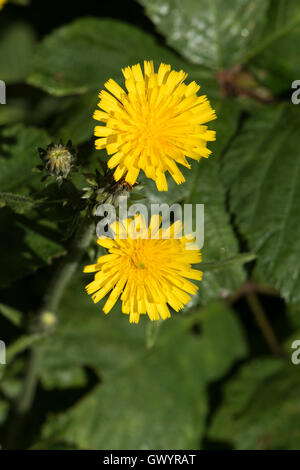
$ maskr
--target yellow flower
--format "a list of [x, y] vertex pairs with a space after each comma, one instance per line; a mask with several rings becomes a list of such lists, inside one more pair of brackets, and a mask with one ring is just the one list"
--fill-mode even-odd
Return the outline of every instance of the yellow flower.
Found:
[[189, 294], [194, 295], [199, 287], [187, 279], [201, 280], [203, 272], [191, 268], [191, 264], [201, 262], [201, 252], [195, 244], [192, 236], [181, 236], [182, 225], [178, 220], [168, 229], [160, 228], [161, 218], [157, 215], [153, 215], [148, 228], [143, 216], [139, 215], [132, 219], [124, 219], [122, 223], [116, 221], [110, 226], [115, 234], [114, 238], [103, 237], [98, 239], [98, 244], [108, 249], [108, 254], [100, 257], [95, 264], [84, 267], [84, 273], [96, 272], [94, 279], [86, 288], [88, 294], [92, 294], [93, 302], [98, 302], [111, 290], [110, 294], [103, 308], [106, 314], [112, 309], [121, 294], [122, 312], [129, 315], [130, 322], [138, 323], [141, 314], [147, 314], [151, 320], [165, 319], [170, 317], [169, 305], [177, 312], [192, 299]]
[[200, 96], [196, 95], [200, 87], [194, 81], [187, 85], [183, 83], [187, 76], [182, 70], [178, 72], [172, 70], [170, 65], [160, 64], [158, 72], [154, 72], [153, 61], [144, 61], [144, 75], [139, 64], [122, 69], [128, 94], [112, 78], [104, 84], [108, 91], [102, 90], [99, 95], [100, 101], [98, 105], [101, 110], [97, 109], [94, 114], [95, 119], [106, 124], [95, 128], [95, 134], [98, 138], [95, 143], [97, 149], [106, 148], [108, 154], [112, 155], [108, 162], [108, 168], [116, 168], [114, 176], [117, 182], [124, 175], [127, 182], [132, 185], [136, 182], [141, 169], [145, 172], [146, 176], [154, 180], [160, 192], [168, 189], [165, 171], [169, 172], [178, 185], [186, 180], [177, 166], [176, 162], [190, 169], [186, 157], [199, 161], [200, 157], [208, 157], [211, 152], [207, 147], [207, 141], [215, 141], [215, 132], [207, 129], [204, 124], [216, 118], [215, 113], [205, 95]]
[[0, 10], [4, 9], [3, 8], [3, 7], [7, 1], [8, 0], [0, 0]]

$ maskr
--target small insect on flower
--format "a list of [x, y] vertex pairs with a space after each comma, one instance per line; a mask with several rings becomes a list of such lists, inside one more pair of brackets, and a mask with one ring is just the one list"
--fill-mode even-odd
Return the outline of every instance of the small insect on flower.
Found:
[[72, 143], [70, 140], [65, 146], [62, 141], [62, 140], [57, 144], [49, 144], [45, 150], [41, 148], [37, 149], [39, 150], [40, 157], [44, 164], [44, 166], [39, 166], [38, 168], [45, 171], [46, 177], [51, 176], [55, 177], [58, 182], [61, 182], [62, 180], [67, 178], [72, 168], [74, 168], [74, 164], [76, 156], [76, 150], [72, 147]]
[[98, 258], [97, 263], [83, 268], [86, 273], [96, 272], [94, 279], [86, 288], [88, 294], [92, 294], [93, 301], [96, 303], [110, 292], [109, 296], [103, 308], [107, 315], [121, 295], [122, 312], [129, 315], [130, 322], [138, 323], [141, 314], [147, 314], [152, 321], [171, 317], [168, 305], [178, 312], [192, 299], [189, 294], [194, 295], [199, 288], [188, 279], [202, 280], [202, 272], [190, 266], [201, 261], [200, 251], [194, 243], [193, 237], [188, 235], [182, 236], [182, 222], [176, 221], [170, 228], [161, 228], [161, 219], [159, 215], [152, 216], [148, 227], [143, 216], [139, 215], [132, 219], [125, 219], [121, 222], [115, 222], [110, 226], [114, 234], [114, 238], [103, 237], [98, 239], [98, 244], [108, 250], [108, 254]]
[[171, 65], [160, 64], [158, 72], [154, 73], [154, 66], [152, 61], [144, 61], [144, 75], [139, 64], [129, 67], [122, 70], [124, 76], [127, 93], [112, 78], [105, 83], [105, 87], [108, 91], [102, 90], [99, 95], [100, 99], [99, 107], [94, 114], [93, 118], [106, 124], [95, 128], [95, 134], [98, 138], [95, 143], [97, 150], [106, 148], [108, 155], [112, 155], [108, 162], [108, 168], [115, 168], [114, 177], [117, 181], [125, 175], [125, 180], [133, 185], [138, 178], [140, 170], [144, 171], [147, 177], [154, 180], [159, 191], [164, 191], [168, 189], [165, 173], [169, 172], [177, 184], [183, 183], [185, 179], [176, 163], [191, 169], [186, 157], [199, 161], [200, 157], [208, 157], [211, 152], [207, 147], [207, 142], [215, 140], [215, 132], [207, 129], [206, 123], [216, 118], [216, 114], [205, 95], [200, 96], [196, 95], [200, 87], [194, 81], [187, 85], [183, 82], [188, 75], [182, 70], [178, 72], [171, 69]]

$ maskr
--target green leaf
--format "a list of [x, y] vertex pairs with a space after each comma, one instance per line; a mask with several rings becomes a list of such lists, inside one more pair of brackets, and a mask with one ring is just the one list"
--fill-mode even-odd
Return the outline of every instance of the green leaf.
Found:
[[6, 206], [11, 208], [15, 211], [13, 212], [22, 213], [26, 212], [29, 210], [33, 208], [34, 208], [34, 206], [38, 205], [38, 201], [28, 196], [25, 196], [13, 193], [5, 192], [0, 192], [0, 208]]
[[[49, 218], [50, 208], [43, 212], [35, 206], [35, 201], [26, 195], [11, 193], [15, 190], [19, 193], [28, 193], [33, 186], [40, 185], [41, 176], [31, 171], [39, 162], [38, 147], [45, 147], [49, 142], [49, 138], [44, 131], [31, 127], [26, 127], [20, 124], [2, 129], [1, 133], [0, 156], [0, 186], [1, 190], [0, 197], [0, 223], [1, 227], [0, 236], [0, 256], [5, 267], [0, 274], [0, 285], [4, 286], [8, 285], [13, 281], [33, 272], [40, 267], [50, 262], [53, 257], [63, 254], [65, 250], [61, 243], [62, 234], [58, 230], [57, 217], [64, 210], [60, 207], [56, 210], [57, 216], [53, 212]], [[64, 220], [59, 220], [58, 223], [62, 224]], [[71, 216], [74, 220], [74, 212]]]
[[203, 340], [204, 360], [206, 372], [205, 376], [207, 381], [213, 381], [218, 379], [224, 375], [231, 368], [235, 361], [243, 359], [247, 354], [248, 351], [243, 331], [235, 313], [223, 303], [216, 301], [208, 304], [199, 314], [201, 321], [201, 326], [203, 330]]
[[[93, 113], [98, 101], [98, 93], [108, 79], [113, 77], [124, 87], [124, 78], [121, 71], [122, 67], [140, 62], [142, 64], [145, 59], [154, 59], [156, 69], [161, 61], [169, 62], [174, 69], [184, 69], [189, 75], [188, 81], [196, 80], [210, 97], [219, 95], [219, 89], [215, 78], [192, 65], [185, 62], [169, 50], [158, 44], [154, 37], [132, 26], [113, 20], [90, 18], [84, 18], [56, 30], [41, 43], [34, 58], [29, 79], [30, 83], [58, 96], [76, 94], [80, 96], [73, 97], [59, 103], [59, 112], [52, 129], [55, 136], [70, 139], [76, 144], [80, 144], [92, 138], [95, 123], [92, 118]], [[101, 57], [101, 66], [99, 66], [99, 57]]]
[[1, 131], [0, 152], [0, 188], [1, 192], [8, 192], [16, 190], [19, 193], [25, 187], [27, 187], [35, 181], [40, 180], [41, 176], [33, 173], [32, 170], [40, 161], [38, 153], [38, 147], [45, 147], [49, 142], [49, 138], [45, 131], [32, 127], [26, 127], [21, 124], [17, 124], [5, 128]]
[[292, 326], [298, 330], [300, 330], [300, 308], [299, 303], [292, 303], [287, 305], [287, 314], [292, 325]]
[[218, 270], [224, 268], [226, 268], [237, 265], [242, 265], [246, 263], [250, 262], [256, 259], [256, 255], [252, 253], [243, 253], [237, 255], [230, 258], [219, 261], [213, 262], [201, 263], [201, 270], [206, 271]]
[[235, 220], [241, 233], [248, 242], [250, 251], [257, 254], [257, 265], [256, 276], [265, 283], [272, 283], [288, 301], [300, 301], [300, 246], [298, 210], [300, 202], [300, 158], [298, 141], [299, 123], [299, 112], [292, 106], [282, 107], [269, 107], [258, 112], [247, 120], [224, 158], [224, 178], [230, 193], [231, 208], [235, 215]]
[[[59, 323], [55, 335], [46, 338], [43, 345], [44, 351], [43, 357], [42, 378], [45, 383], [54, 382], [51, 376], [61, 374], [76, 365], [83, 367], [92, 367], [104, 377], [118, 374], [120, 370], [130, 367], [136, 360], [136, 350], [144, 351], [146, 346], [144, 322], [136, 328], [129, 324], [128, 316], [121, 314], [119, 305], [115, 306], [109, 316], [105, 316], [101, 308], [103, 301], [95, 306], [87, 294], [83, 286], [89, 282], [89, 276], [81, 274], [81, 283], [74, 283], [67, 293], [59, 313]], [[122, 348], [122, 354], [119, 353]]]
[[37, 343], [40, 342], [44, 335], [40, 334], [33, 334], [29, 335], [19, 336], [17, 340], [9, 345], [7, 349], [7, 353], [6, 355], [7, 359], [7, 363], [8, 363], [12, 362], [15, 357], [19, 354], [23, 352]]
[[44, 433], [46, 439], [55, 434], [55, 438], [85, 449], [121, 449], [164, 449], [171, 448], [175, 449], [196, 448], [203, 429], [206, 410], [206, 399], [201, 371], [201, 361], [191, 361], [191, 355], [197, 353], [197, 341], [192, 338], [188, 341], [184, 334], [173, 329], [174, 337], [165, 338], [165, 344], [151, 354], [146, 354], [138, 350], [140, 359], [132, 368], [120, 373], [114, 380], [98, 386], [85, 398], [67, 414], [63, 415], [49, 423]]
[[153, 322], [149, 322], [146, 329], [146, 346], [149, 350], [150, 349], [154, 346], [159, 336], [160, 329], [162, 325], [162, 320], [158, 320], [160, 321]]
[[99, 90], [94, 91], [80, 96], [70, 97], [66, 98], [68, 101], [60, 111], [55, 121], [53, 130], [57, 139], [61, 138], [65, 141], [71, 140], [73, 144], [78, 145], [92, 138], [94, 131], [95, 122], [92, 118], [97, 102], [97, 97]]
[[58, 388], [63, 389], [77, 388], [85, 386], [87, 381], [87, 376], [85, 370], [79, 366], [76, 365], [67, 367], [66, 369], [53, 369], [50, 374], [44, 375], [43, 380], [43, 384], [44, 388], [50, 390], [54, 388]]
[[257, 49], [253, 51], [254, 59], [254, 64], [259, 66], [262, 70], [258, 75], [264, 84], [278, 93], [285, 91], [291, 88], [291, 83], [300, 76], [300, 69], [298, 57], [299, 53], [300, 27], [300, 6], [298, 0], [276, 0], [271, 2], [270, 8], [267, 16], [269, 21], [266, 26], [265, 39], [257, 45]]
[[[216, 122], [216, 143], [212, 146], [213, 154], [208, 160], [202, 158], [187, 185], [189, 191], [184, 201], [185, 203], [204, 204], [204, 244], [202, 250], [203, 263], [221, 263], [237, 255], [239, 251], [238, 243], [230, 223], [229, 217], [226, 210], [226, 191], [220, 173], [221, 160], [226, 146], [236, 129], [240, 109], [235, 104], [227, 101], [218, 102], [217, 109], [218, 120]], [[209, 271], [205, 272], [199, 286], [199, 297], [201, 303], [205, 303], [209, 300], [228, 296], [241, 286], [246, 277], [242, 264], [236, 263], [222, 267], [217, 271]]]
[[16, 356], [22, 353], [34, 345], [41, 341], [44, 336], [43, 334], [29, 334], [20, 336], [6, 348], [6, 363], [5, 368], [0, 366], [0, 378], [7, 377], [6, 370], [7, 365], [13, 363], [12, 365], [14, 366], [13, 360], [14, 360]]
[[[151, 448], [164, 449], [198, 448], [204, 429], [206, 410], [206, 383], [226, 373], [236, 360], [241, 359], [246, 353], [246, 346], [237, 320], [232, 312], [222, 303], [214, 303], [208, 309], [192, 315], [174, 314], [172, 318], [161, 323], [159, 334], [151, 349], [147, 349], [145, 338], [150, 319], [142, 318], [139, 325], [130, 325], [127, 316], [121, 314], [118, 304], [107, 317], [101, 310], [102, 303], [94, 305], [85, 293], [82, 284], [74, 282], [68, 291], [59, 314], [60, 322], [56, 334], [45, 339], [43, 346], [43, 360], [41, 367], [43, 383], [54, 386], [58, 376], [79, 365], [93, 367], [101, 378], [101, 383], [67, 412], [50, 419], [43, 432], [43, 438], [46, 447], [59, 442], [85, 449]], [[191, 326], [201, 321], [202, 335], [195, 335]]]
[[[5, 397], [11, 401], [15, 400], [21, 392], [22, 388], [22, 378], [24, 371], [24, 362], [23, 358], [18, 358], [12, 364], [5, 366], [5, 373], [1, 378], [0, 387], [1, 391]], [[3, 370], [3, 366], [0, 370], [4, 371]]]
[[233, 0], [226, 2], [219, 0], [166, 0], [138, 0], [141, 4], [145, 6], [146, 12], [155, 24], [158, 31], [166, 36], [167, 42], [188, 60], [215, 70], [225, 69], [244, 62], [246, 56], [259, 40], [265, 23], [266, 12], [269, 4], [269, 0]]
[[225, 387], [224, 400], [215, 416], [208, 436], [214, 440], [233, 443], [235, 449], [250, 450], [268, 450], [299, 449], [299, 421], [300, 417], [299, 394], [299, 367], [286, 363], [278, 359], [262, 358], [245, 365], [240, 371]]
[[[34, 51], [35, 41], [35, 35], [33, 29], [28, 24], [18, 21], [12, 23], [8, 23], [1, 19], [0, 34], [0, 79], [4, 81], [7, 84], [22, 82], [27, 76], [29, 68], [29, 62]], [[7, 96], [7, 101], [9, 100], [9, 96]]]
[[0, 273], [0, 286], [7, 286], [13, 281], [21, 278], [25, 275], [32, 273], [44, 265], [49, 264], [54, 256], [58, 256], [65, 253], [65, 249], [61, 244], [61, 239], [62, 235], [57, 231], [57, 225], [50, 220], [43, 219], [39, 213], [34, 211], [26, 212], [26, 216], [22, 214], [16, 214], [9, 208], [2, 208], [0, 211], [0, 224], [1, 228], [0, 235], [0, 255], [4, 268]]
[[25, 99], [21, 98], [13, 98], [7, 97], [7, 103], [0, 106], [0, 125], [12, 124], [16, 122], [23, 122], [27, 116], [28, 111], [29, 113], [28, 105]]
[[[162, 326], [156, 343], [150, 350], [146, 350], [145, 327], [148, 322], [146, 318], [137, 326], [130, 325], [127, 316], [121, 314], [118, 306], [106, 317], [99, 307], [92, 304], [81, 285], [71, 288], [60, 313], [61, 323], [56, 335], [47, 340], [43, 356], [44, 360], [42, 368], [43, 382], [59, 370], [67, 370], [73, 364], [92, 365], [103, 378], [104, 382], [98, 386], [72, 409], [64, 415], [57, 417], [46, 426], [43, 438], [68, 443], [80, 448], [127, 448], [196, 448], [203, 429], [206, 406], [206, 400], [198, 339], [186, 330], [184, 317], [174, 318]], [[78, 429], [77, 425], [78, 419], [82, 424]], [[121, 410], [123, 417], [120, 421]]]
[[22, 312], [19, 311], [7, 305], [1, 303], [0, 306], [0, 313], [12, 323], [16, 326], [20, 326], [20, 325], [22, 321]]
[[28, 80], [30, 84], [40, 87], [50, 93], [59, 96], [84, 93], [95, 90], [95, 106], [97, 102], [96, 92], [100, 90], [106, 80], [112, 77], [118, 80], [123, 80], [121, 68], [148, 59], [152, 59], [157, 62], [166, 61], [174, 66], [182, 67], [182, 62], [173, 53], [159, 45], [153, 37], [130, 25], [114, 20], [91, 18], [84, 18], [75, 21], [56, 30], [42, 41], [35, 55]]

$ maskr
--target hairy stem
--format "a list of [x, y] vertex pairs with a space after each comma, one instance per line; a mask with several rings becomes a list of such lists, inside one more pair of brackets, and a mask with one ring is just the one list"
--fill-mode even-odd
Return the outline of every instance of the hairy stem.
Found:
[[272, 353], [277, 356], [281, 356], [282, 354], [280, 346], [273, 330], [266, 316], [262, 306], [256, 294], [252, 292], [247, 294], [246, 295], [247, 302], [250, 307], [256, 321]]

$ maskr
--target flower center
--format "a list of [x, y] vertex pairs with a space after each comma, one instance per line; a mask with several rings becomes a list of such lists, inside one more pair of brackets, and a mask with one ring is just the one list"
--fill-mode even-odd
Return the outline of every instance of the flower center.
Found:
[[134, 252], [130, 255], [131, 262], [133, 267], [137, 270], [144, 270], [146, 269], [146, 265], [144, 259], [144, 254], [143, 250], [139, 250]]
[[164, 135], [164, 123], [162, 119], [158, 119], [158, 116], [153, 117], [153, 112], [149, 109], [143, 116], [139, 123], [137, 124], [136, 129], [137, 127], [136, 137], [141, 145], [151, 147], [156, 143], [161, 142], [162, 138]]

